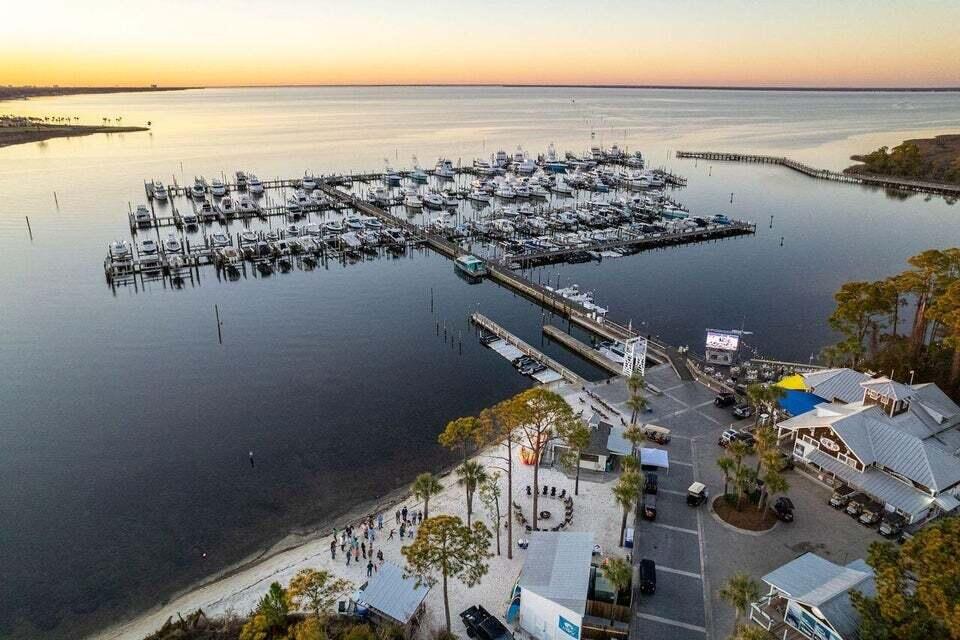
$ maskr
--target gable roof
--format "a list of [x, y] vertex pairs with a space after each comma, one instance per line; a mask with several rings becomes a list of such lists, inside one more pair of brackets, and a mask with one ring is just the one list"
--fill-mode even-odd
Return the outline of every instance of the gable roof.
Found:
[[785, 594], [788, 598], [817, 609], [823, 616], [843, 637], [848, 639], [857, 637], [859, 616], [850, 601], [849, 592], [855, 589], [869, 595], [873, 595], [875, 588], [872, 569], [862, 560], [857, 560], [844, 567], [833, 563], [815, 554], [808, 552], [764, 576], [763, 581]]
[[528, 590], [571, 610], [581, 615], [584, 613], [589, 584], [591, 561], [593, 549], [593, 534], [584, 532], [533, 532], [530, 537], [530, 541], [519, 582], [521, 590]]
[[863, 397], [863, 389], [860, 384], [871, 379], [869, 375], [847, 368], [824, 370], [801, 374], [810, 392], [828, 401], [839, 400], [846, 403], [860, 401]]
[[860, 386], [871, 391], [875, 392], [884, 397], [890, 398], [894, 400], [908, 400], [914, 397], [916, 394], [915, 390], [909, 386], [895, 381], [886, 376], [861, 382]]
[[915, 403], [919, 403], [930, 416], [939, 424], [950, 423], [960, 417], [960, 407], [943, 392], [935, 383], [924, 383], [912, 386], [916, 394]]
[[409, 576], [405, 576], [401, 569], [392, 563], [385, 562], [374, 576], [370, 579], [362, 593], [361, 600], [365, 604], [402, 624], [406, 624], [414, 614], [425, 598], [430, 589], [427, 585], [417, 586], [416, 578]]

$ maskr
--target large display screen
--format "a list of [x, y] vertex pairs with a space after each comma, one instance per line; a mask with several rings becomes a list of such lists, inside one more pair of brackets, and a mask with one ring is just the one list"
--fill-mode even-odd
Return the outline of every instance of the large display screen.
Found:
[[706, 338], [706, 348], [709, 349], [729, 351], [737, 351], [739, 344], [739, 336], [732, 333], [712, 330], [708, 330]]

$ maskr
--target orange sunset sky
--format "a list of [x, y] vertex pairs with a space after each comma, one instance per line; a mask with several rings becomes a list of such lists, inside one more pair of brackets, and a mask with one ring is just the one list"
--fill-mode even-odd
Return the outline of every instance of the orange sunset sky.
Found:
[[960, 2], [924, 0], [749, 1], [745, 0], [521, 1], [447, 2], [362, 0], [337, 2], [289, 0], [270, 1], [94, 0], [67, 3], [35, 0], [7, 4], [0, 20], [0, 84], [121, 85], [203, 85], [461, 83], [630, 84], [792, 86], [960, 86]]

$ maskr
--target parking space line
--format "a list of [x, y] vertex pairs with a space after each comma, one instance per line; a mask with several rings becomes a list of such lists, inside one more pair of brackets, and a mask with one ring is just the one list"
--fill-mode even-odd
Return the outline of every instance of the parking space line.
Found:
[[668, 464], [674, 464], [687, 467], [693, 467], [693, 463], [687, 462], [679, 461], [675, 459], [670, 459]]
[[691, 529], [664, 524], [653, 522], [652, 525], [658, 527], [664, 528], [670, 530], [691, 534], [699, 537], [698, 531]]
[[638, 612], [634, 612], [633, 615], [645, 619], [663, 624], [700, 632], [706, 634], [706, 629], [703, 627], [686, 623], [649, 614]]
[[[710, 596], [709, 576], [706, 574], [705, 539], [703, 532], [703, 517], [700, 509], [696, 509], [696, 515], [697, 523], [699, 556], [701, 575], [702, 594], [704, 609], [705, 625], [710, 631], [705, 633], [708, 640], [715, 635], [715, 630], [713, 618], [712, 603]], [[695, 481], [700, 481], [699, 467], [696, 464], [698, 459], [697, 454], [697, 443], [692, 441], [691, 446], [692, 459], [695, 463], [693, 470], [693, 476]]]
[[660, 488], [658, 492], [674, 495], [685, 497], [687, 494], [687, 492], [684, 492], [671, 490]]
[[658, 564], [656, 567], [657, 571], [661, 571], [665, 572], [698, 579], [702, 579], [701, 575], [697, 573], [675, 569]]

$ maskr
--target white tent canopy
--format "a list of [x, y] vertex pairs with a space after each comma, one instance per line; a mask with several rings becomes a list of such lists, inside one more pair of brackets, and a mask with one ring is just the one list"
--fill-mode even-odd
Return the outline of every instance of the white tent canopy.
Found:
[[641, 466], [651, 466], [665, 469], [669, 469], [668, 451], [654, 448], [641, 448], [640, 453]]

